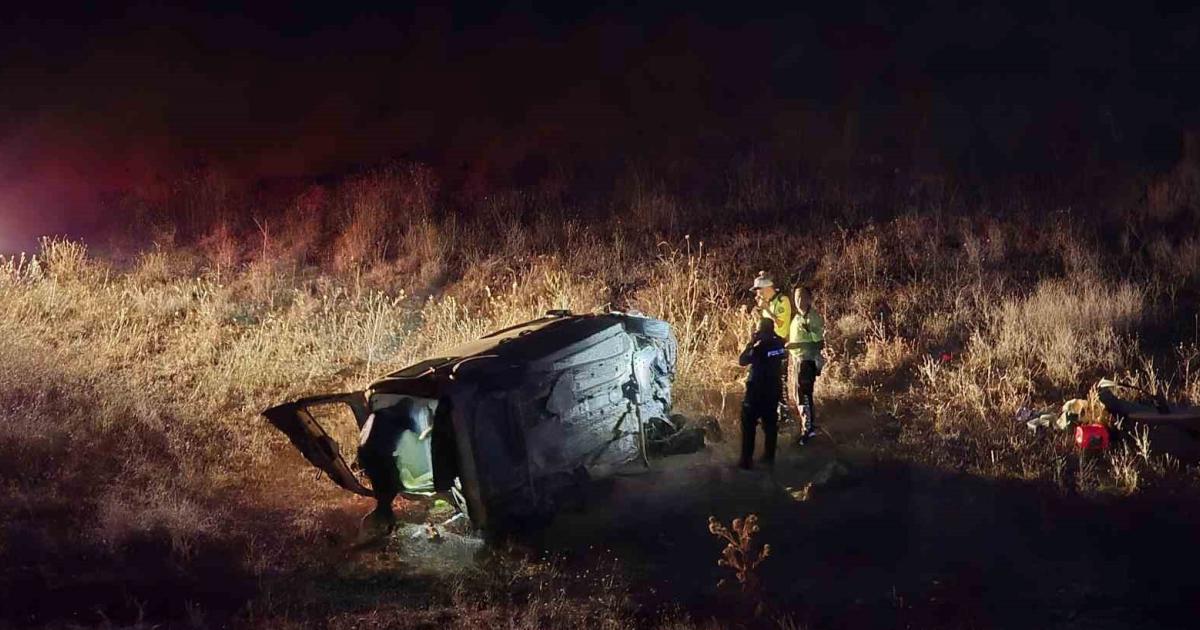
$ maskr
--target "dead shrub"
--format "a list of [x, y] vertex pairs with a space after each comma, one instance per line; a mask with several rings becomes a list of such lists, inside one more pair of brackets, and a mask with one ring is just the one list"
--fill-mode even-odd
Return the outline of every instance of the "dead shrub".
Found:
[[241, 260], [241, 245], [235, 236], [232, 228], [226, 223], [222, 222], [217, 224], [199, 241], [198, 246], [208, 262], [209, 267], [215, 274], [218, 279], [224, 274], [232, 273]]
[[43, 273], [56, 282], [87, 282], [93, 279], [99, 270], [97, 264], [87, 256], [87, 247], [82, 242], [69, 240], [58, 237], [42, 237], [40, 241], [40, 254], [38, 260]]
[[762, 585], [756, 569], [771, 555], [771, 547], [768, 543], [760, 547], [755, 544], [754, 538], [760, 531], [757, 515], [751, 514], [744, 518], [735, 518], [728, 527], [710, 515], [708, 522], [708, 532], [726, 543], [717, 565], [732, 570], [741, 590], [746, 593], [757, 593]]
[[1127, 362], [1129, 343], [1121, 336], [1141, 320], [1143, 312], [1142, 293], [1127, 282], [1108, 288], [1102, 280], [1088, 278], [1071, 281], [1061, 280], [1042, 281], [1029, 297], [1003, 299], [995, 309], [985, 313], [986, 324], [983, 335], [973, 338], [972, 353], [1005, 366], [1038, 365], [1053, 385], [1061, 387], [1075, 387], [1081, 374], [1096, 369], [1113, 370]]

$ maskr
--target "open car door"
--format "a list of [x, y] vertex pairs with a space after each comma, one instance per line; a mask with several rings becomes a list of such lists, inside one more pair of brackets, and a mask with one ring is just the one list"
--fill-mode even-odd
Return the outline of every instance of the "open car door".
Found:
[[307, 460], [325, 473], [338, 485], [361, 496], [373, 496], [371, 490], [364, 486], [343, 457], [338, 444], [320, 425], [308, 408], [313, 406], [337, 404], [346, 404], [351, 408], [359, 426], [363, 425], [368, 414], [364, 391], [309, 397], [267, 409], [262, 414], [271, 424], [284, 433]]

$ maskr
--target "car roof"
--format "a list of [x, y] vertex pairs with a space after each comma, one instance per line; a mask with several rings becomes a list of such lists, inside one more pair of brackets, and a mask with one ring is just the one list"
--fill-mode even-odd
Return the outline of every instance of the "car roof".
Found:
[[525, 362], [542, 357], [612, 326], [620, 324], [619, 315], [606, 314], [602, 315], [558, 315], [543, 317], [490, 333], [484, 337], [457, 345], [432, 357], [387, 375], [389, 379], [401, 378], [406, 379], [417, 378], [471, 358], [492, 355], [507, 359], [511, 362]]

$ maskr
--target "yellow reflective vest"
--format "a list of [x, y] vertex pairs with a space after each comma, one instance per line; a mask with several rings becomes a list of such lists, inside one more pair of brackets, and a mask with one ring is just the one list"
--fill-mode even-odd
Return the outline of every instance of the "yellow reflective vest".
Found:
[[791, 319], [788, 341], [788, 345], [799, 343], [799, 347], [791, 348], [791, 356], [794, 361], [807, 360], [817, 361], [823, 344], [823, 335], [824, 321], [815, 309], [810, 309], [807, 313], [797, 312]]
[[771, 319], [775, 322], [774, 330], [776, 335], [787, 341], [789, 333], [789, 328], [792, 322], [793, 312], [791, 302], [785, 293], [777, 291], [768, 303], [761, 311], [761, 317]]

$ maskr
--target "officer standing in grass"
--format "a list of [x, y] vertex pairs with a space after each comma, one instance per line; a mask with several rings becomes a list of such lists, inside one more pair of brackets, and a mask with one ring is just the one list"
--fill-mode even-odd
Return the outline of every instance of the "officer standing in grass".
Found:
[[[794, 312], [793, 304], [786, 292], [780, 291], [767, 271], [760, 271], [753, 282], [752, 289], [755, 295], [756, 308], [760, 317], [772, 320], [773, 324], [772, 328], [774, 333], [786, 342]], [[780, 371], [781, 384], [783, 391], [787, 392], [788, 357], [785, 352]], [[781, 397], [778, 413], [778, 418], [786, 422], [789, 416], [787, 402], [785, 397]]]
[[778, 290], [771, 276], [764, 271], [760, 271], [753, 282], [752, 289], [755, 294], [755, 301], [762, 318], [772, 319], [772, 328], [776, 335], [783, 339], [787, 338], [793, 313], [792, 305], [786, 294]]
[[739, 468], [751, 470], [757, 422], [761, 421], [764, 437], [764, 449], [761, 461], [766, 466], [773, 466], [778, 432], [778, 409], [782, 392], [781, 369], [786, 351], [783, 340], [774, 332], [774, 320], [767, 318], [762, 318], [757, 329], [739, 357], [739, 364], [750, 368], [746, 384], [746, 392], [743, 400], [741, 420], [742, 438]]
[[803, 444], [813, 437], [816, 431], [815, 410], [813, 393], [816, 379], [823, 365], [822, 351], [824, 346], [824, 321], [814, 307], [812, 291], [807, 287], [797, 287], [794, 292], [796, 312], [791, 320], [787, 348], [791, 353], [790, 361], [793, 368], [797, 370], [797, 401], [801, 408], [804, 425], [797, 439], [798, 444]]

